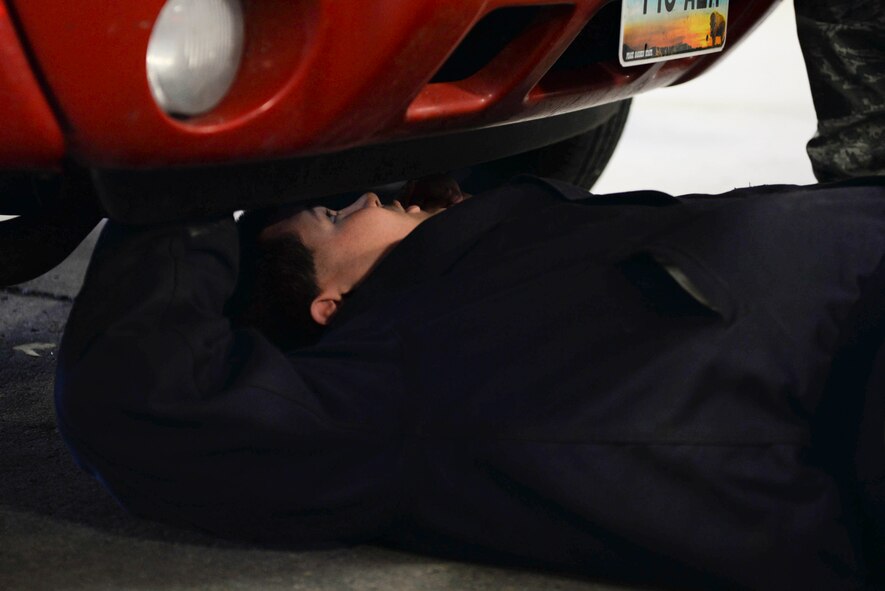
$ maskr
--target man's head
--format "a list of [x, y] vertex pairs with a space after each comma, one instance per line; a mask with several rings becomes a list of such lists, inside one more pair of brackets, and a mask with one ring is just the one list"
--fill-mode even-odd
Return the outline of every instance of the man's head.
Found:
[[240, 219], [241, 245], [240, 319], [245, 323], [255, 325], [281, 346], [296, 346], [304, 341], [297, 336], [312, 340], [337, 312], [345, 296], [358, 286], [386, 254], [422, 222], [432, 215], [415, 206], [404, 208], [397, 202], [384, 207], [375, 193], [367, 193], [340, 211], [318, 206], [276, 216], [246, 214]]
[[343, 298], [359, 285], [386, 254], [430, 215], [416, 206], [405, 209], [397, 202], [385, 207], [375, 193], [366, 193], [349, 206], [337, 211], [322, 207], [315, 207], [303, 210], [266, 228], [259, 236], [259, 240], [270, 239], [286, 236], [296, 236], [313, 255], [318, 292], [311, 302], [310, 317], [319, 325], [327, 325], [339, 307]]

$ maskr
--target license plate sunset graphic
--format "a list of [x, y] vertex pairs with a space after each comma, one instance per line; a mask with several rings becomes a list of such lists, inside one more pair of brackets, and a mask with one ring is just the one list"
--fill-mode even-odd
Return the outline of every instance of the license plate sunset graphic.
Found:
[[625, 66], [667, 60], [720, 51], [724, 48], [729, 0], [622, 0], [621, 39], [620, 63]]

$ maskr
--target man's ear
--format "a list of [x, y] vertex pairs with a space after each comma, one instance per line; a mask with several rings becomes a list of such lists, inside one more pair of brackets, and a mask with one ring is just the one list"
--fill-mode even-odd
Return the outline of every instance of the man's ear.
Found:
[[312, 301], [310, 308], [310, 312], [313, 320], [322, 326], [326, 326], [337, 311], [341, 300], [341, 295], [333, 292], [323, 292]]

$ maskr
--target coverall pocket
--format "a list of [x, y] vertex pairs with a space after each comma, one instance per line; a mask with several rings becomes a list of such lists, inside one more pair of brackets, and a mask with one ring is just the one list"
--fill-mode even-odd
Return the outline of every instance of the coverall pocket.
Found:
[[726, 319], [732, 317], [733, 306], [727, 292], [718, 280], [710, 276], [696, 264], [670, 252], [661, 252], [649, 249], [635, 253], [620, 263], [619, 267], [629, 281], [639, 289], [648, 305], [662, 315], [673, 316], [708, 316]]

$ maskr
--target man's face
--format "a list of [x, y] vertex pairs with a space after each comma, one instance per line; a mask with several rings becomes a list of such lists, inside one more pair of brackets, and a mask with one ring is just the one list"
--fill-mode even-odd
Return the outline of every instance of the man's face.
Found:
[[386, 254], [422, 222], [432, 215], [415, 206], [404, 209], [398, 202], [384, 207], [375, 193], [366, 193], [349, 206], [337, 211], [322, 207], [306, 209], [266, 229], [262, 236], [268, 238], [279, 233], [294, 232], [314, 254], [320, 295], [310, 311], [319, 324], [326, 324], [337, 309], [343, 295], [348, 293], [364, 279]]

